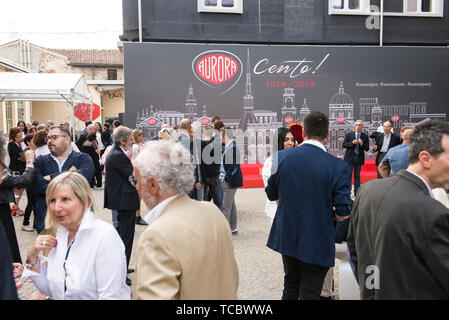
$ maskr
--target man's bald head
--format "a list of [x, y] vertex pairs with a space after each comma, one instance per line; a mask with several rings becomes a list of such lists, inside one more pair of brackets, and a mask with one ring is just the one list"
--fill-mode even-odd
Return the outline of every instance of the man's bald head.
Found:
[[190, 132], [191, 128], [191, 121], [189, 119], [185, 118], [183, 119], [182, 119], [180, 123], [180, 127], [179, 128], [187, 131]]
[[402, 134], [403, 143], [406, 144], [408, 144], [410, 140], [410, 137], [413, 132], [413, 129], [406, 129]]

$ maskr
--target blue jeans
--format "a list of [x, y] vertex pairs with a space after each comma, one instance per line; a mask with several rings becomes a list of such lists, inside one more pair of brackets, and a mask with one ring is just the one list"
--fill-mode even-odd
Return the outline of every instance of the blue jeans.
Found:
[[347, 161], [348, 164], [350, 169], [349, 183], [350, 187], [352, 183], [352, 177], [354, 171], [354, 196], [356, 195], [360, 186], [361, 182], [360, 178], [361, 166], [360, 162], [352, 160]]

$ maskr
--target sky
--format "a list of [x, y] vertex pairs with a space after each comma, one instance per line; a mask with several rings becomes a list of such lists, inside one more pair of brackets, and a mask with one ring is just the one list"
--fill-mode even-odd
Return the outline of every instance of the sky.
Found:
[[123, 28], [122, 5], [122, 0], [0, 0], [0, 12], [2, 17], [0, 21], [0, 44], [20, 38], [27, 40], [36, 45], [49, 48], [94, 49], [116, 49]]

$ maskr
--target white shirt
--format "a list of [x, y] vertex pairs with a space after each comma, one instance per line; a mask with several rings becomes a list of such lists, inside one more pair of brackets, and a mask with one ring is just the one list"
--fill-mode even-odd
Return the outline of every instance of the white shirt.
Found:
[[390, 134], [388, 136], [384, 134], [384, 137], [382, 147], [380, 151], [381, 152], [386, 153], [388, 150], [391, 138], [391, 131]]
[[162, 212], [169, 203], [173, 200], [179, 196], [179, 194], [177, 194], [166, 199], [161, 202], [152, 209], [145, 215], [144, 220], [149, 225], [150, 225], [156, 221], [159, 217]]
[[326, 149], [323, 144], [316, 140], [306, 140], [301, 144], [310, 144], [318, 147], [324, 151], [327, 152]]
[[[273, 158], [272, 157], [268, 157], [265, 161], [262, 170], [262, 175], [264, 186], [265, 187], [267, 187], [268, 183], [268, 179], [270, 178], [271, 174], [271, 170]], [[266, 202], [265, 209], [266, 215], [272, 219], [274, 219], [277, 208], [277, 204], [276, 201], [271, 201], [267, 199]]]
[[[66, 261], [66, 256], [68, 248], [68, 231], [61, 225], [56, 233], [57, 247], [51, 250], [47, 258], [40, 257], [40, 274], [25, 268], [21, 279], [29, 277], [40, 292], [57, 300], [95, 300], [104, 299], [127, 300], [131, 299], [130, 290], [125, 281], [127, 272], [125, 249], [122, 241], [117, 232], [111, 224], [95, 217], [92, 211], [88, 209], [83, 218], [81, 224], [72, 244]], [[64, 269], [64, 261], [66, 266], [67, 274]], [[64, 282], [67, 288], [64, 293]]]
[[101, 133], [100, 132], [96, 132], [96, 140], [98, 144], [98, 148], [101, 150], [103, 150], [105, 147], [102, 142], [101, 135]]
[[35, 158], [39, 157], [40, 156], [50, 154], [50, 152], [48, 146], [49, 145], [44, 145], [40, 147], [38, 147], [35, 151]]

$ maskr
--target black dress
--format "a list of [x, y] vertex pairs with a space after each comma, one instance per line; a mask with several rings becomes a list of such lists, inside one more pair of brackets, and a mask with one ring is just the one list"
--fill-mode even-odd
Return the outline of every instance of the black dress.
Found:
[[17, 173], [23, 174], [26, 164], [23, 160], [22, 158], [22, 154], [23, 150], [20, 145], [19, 145], [13, 141], [8, 142], [8, 153], [10, 158], [10, 162], [9, 169], [14, 172], [19, 172]]

